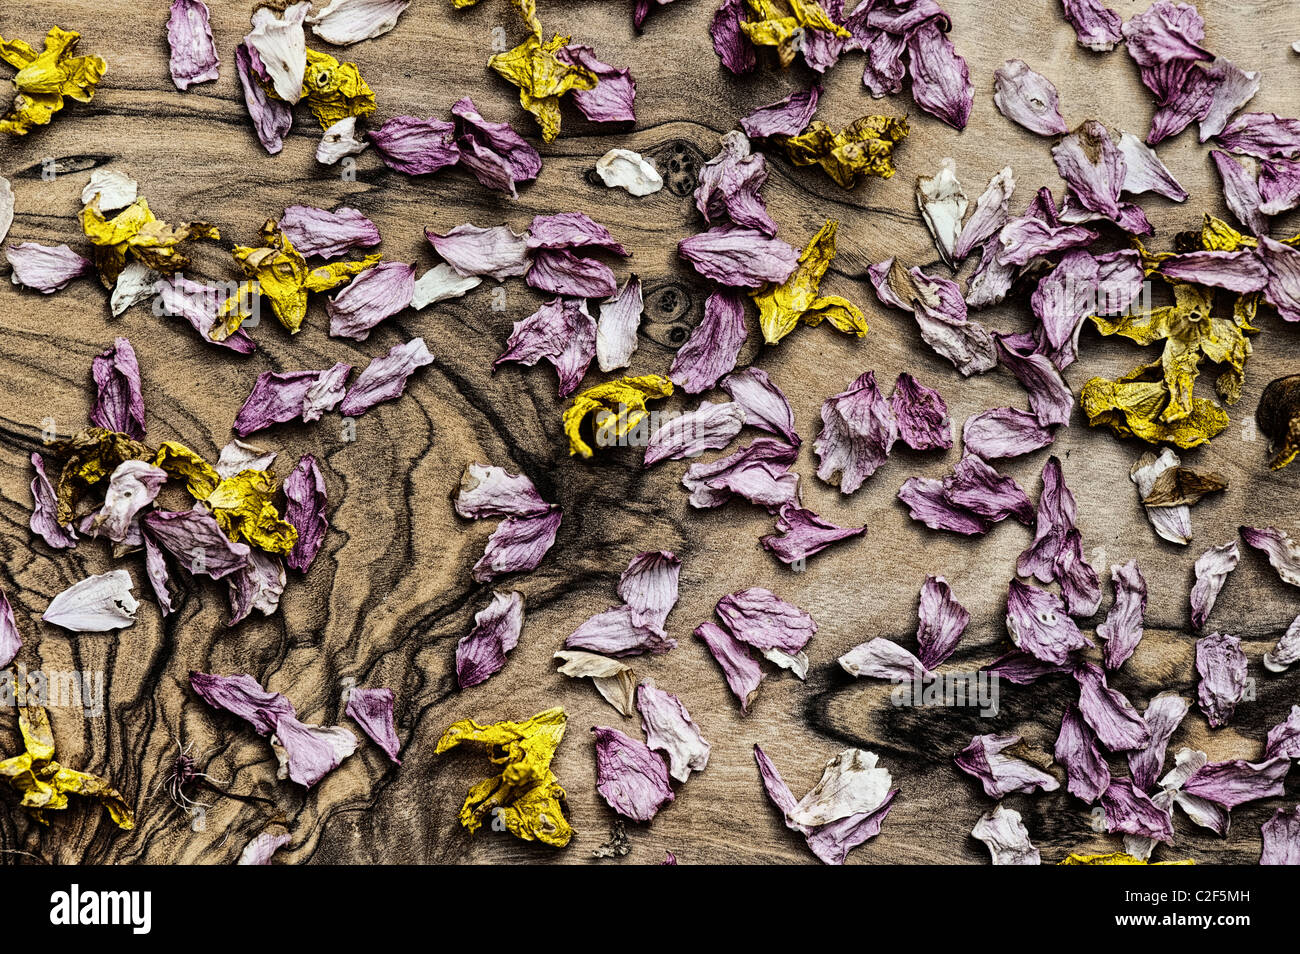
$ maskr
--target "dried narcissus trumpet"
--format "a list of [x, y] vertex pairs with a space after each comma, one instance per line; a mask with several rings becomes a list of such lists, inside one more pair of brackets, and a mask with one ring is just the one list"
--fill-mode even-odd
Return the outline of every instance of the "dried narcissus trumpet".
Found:
[[1300, 373], [1275, 379], [1266, 387], [1256, 412], [1256, 423], [1272, 443], [1273, 458], [1270, 462], [1271, 469], [1279, 469], [1291, 463], [1300, 451]]

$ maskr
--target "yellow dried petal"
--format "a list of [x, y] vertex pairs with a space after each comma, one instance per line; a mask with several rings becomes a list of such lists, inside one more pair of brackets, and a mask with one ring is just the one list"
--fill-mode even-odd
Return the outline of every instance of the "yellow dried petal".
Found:
[[549, 766], [565, 733], [567, 718], [563, 707], [555, 707], [544, 711], [523, 722], [504, 721], [484, 726], [470, 719], [461, 720], [452, 725], [438, 742], [434, 753], [441, 754], [466, 742], [484, 746], [501, 772], [470, 787], [460, 813], [461, 824], [472, 834], [487, 820], [502, 823], [507, 831], [524, 840], [536, 840], [557, 847], [564, 847], [572, 837], [574, 831], [565, 817], [565, 792]]
[[626, 434], [638, 425], [647, 416], [646, 404], [648, 400], [669, 397], [673, 392], [673, 383], [663, 375], [646, 375], [637, 377], [625, 377], [589, 388], [576, 395], [563, 415], [563, 426], [569, 441], [571, 455], [578, 454], [585, 458], [593, 456], [593, 450], [581, 437], [581, 428], [589, 415], [598, 414], [595, 425], [599, 433], [598, 444], [603, 442], [600, 438], [616, 439]]
[[755, 45], [776, 47], [782, 67], [789, 66], [802, 48], [807, 30], [819, 30], [844, 39], [851, 39], [852, 33], [834, 21], [820, 5], [812, 0], [787, 0], [790, 9], [787, 14], [769, 0], [749, 0], [749, 6], [757, 20], [740, 22], [741, 31]]
[[270, 472], [249, 469], [222, 480], [212, 492], [202, 500], [211, 510], [218, 524], [232, 540], [241, 540], [271, 553], [288, 555], [297, 541], [298, 534], [296, 528], [281, 517], [273, 502], [279, 481]]
[[55, 752], [54, 740], [46, 710], [39, 705], [26, 705], [25, 688], [21, 679], [15, 681], [20, 729], [25, 749], [24, 753], [0, 762], [0, 779], [5, 779], [21, 796], [19, 804], [29, 809], [40, 823], [48, 824], [43, 813], [47, 810], [62, 810], [68, 807], [68, 794], [74, 794], [97, 799], [108, 810], [113, 821], [123, 830], [131, 830], [134, 826], [132, 815], [121, 794], [106, 780], [98, 776], [65, 768], [54, 760]]
[[118, 465], [128, 460], [149, 460], [154, 454], [143, 444], [133, 440], [125, 434], [95, 427], [82, 430], [70, 438], [47, 445], [46, 453], [52, 458], [61, 461], [62, 467], [56, 485], [57, 519], [60, 524], [71, 523], [76, 517], [75, 506], [88, 489], [111, 475]]
[[0, 131], [23, 136], [36, 126], [48, 124], [54, 114], [62, 108], [64, 97], [88, 103], [108, 66], [103, 59], [95, 56], [71, 56], [80, 38], [80, 33], [63, 30], [56, 26], [48, 31], [42, 52], [38, 53], [20, 39], [7, 41], [0, 37], [0, 58], [18, 69], [13, 79], [14, 95], [8, 110], [0, 119]]
[[896, 172], [892, 160], [893, 146], [908, 135], [909, 128], [905, 119], [881, 116], [865, 116], [836, 133], [824, 122], [815, 119], [801, 135], [784, 139], [784, 147], [795, 165], [820, 165], [835, 182], [844, 188], [852, 188], [859, 174], [889, 178]]
[[175, 441], [166, 441], [159, 448], [153, 460], [153, 466], [160, 468], [171, 478], [184, 480], [188, 491], [197, 501], [205, 501], [220, 483], [220, 478], [215, 469], [198, 454], [186, 446]]
[[1185, 414], [1173, 422], [1160, 419], [1169, 401], [1170, 395], [1164, 381], [1112, 381], [1095, 376], [1084, 385], [1079, 399], [1091, 426], [1107, 425], [1120, 436], [1135, 436], [1150, 443], [1171, 443], [1181, 448], [1190, 448], [1206, 442], [1226, 428], [1229, 422], [1228, 415], [1212, 401], [1193, 397]]
[[1123, 852], [1115, 852], [1106, 854], [1092, 854], [1072, 853], [1057, 865], [1177, 865], [1194, 865], [1195, 861], [1191, 859], [1172, 861], [1150, 862], [1140, 859]]
[[797, 266], [786, 281], [779, 285], [769, 285], [750, 294], [759, 309], [759, 319], [766, 344], [776, 344], [792, 331], [800, 320], [814, 327], [826, 318], [838, 329], [862, 337], [868, 330], [864, 315], [855, 305], [840, 297], [817, 297], [820, 282], [836, 252], [837, 221], [828, 219], [801, 254]]
[[1258, 246], [1258, 240], [1240, 232], [1222, 220], [1205, 213], [1201, 234], [1200, 246], [1202, 250], [1236, 251], [1242, 248], [1254, 248]]
[[303, 79], [304, 97], [324, 130], [345, 118], [372, 114], [377, 107], [375, 95], [364, 79], [355, 63], [341, 62], [330, 55], [307, 49], [307, 64]]
[[540, 30], [513, 49], [493, 56], [487, 61], [490, 67], [509, 82], [519, 88], [521, 105], [534, 115], [541, 126], [544, 141], [551, 142], [558, 136], [561, 123], [559, 98], [569, 91], [594, 89], [598, 83], [597, 75], [584, 67], [564, 63], [555, 54], [569, 43], [570, 38], [556, 35], [548, 43], [541, 43]]
[[304, 281], [304, 287], [307, 291], [319, 293], [330, 290], [348, 282], [355, 276], [377, 264], [382, 258], [382, 253], [374, 253], [360, 260], [333, 262], [310, 270]]
[[173, 228], [154, 216], [145, 198], [141, 197], [109, 219], [101, 213], [98, 194], [79, 214], [83, 231], [95, 247], [95, 261], [102, 280], [111, 287], [131, 256], [151, 268], [169, 275], [188, 266], [190, 260], [180, 244], [193, 239], [220, 239], [219, 230], [205, 222], [183, 223]]

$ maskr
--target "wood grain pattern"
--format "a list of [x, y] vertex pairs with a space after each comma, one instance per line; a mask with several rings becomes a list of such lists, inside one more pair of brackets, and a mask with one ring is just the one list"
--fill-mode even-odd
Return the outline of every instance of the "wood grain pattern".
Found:
[[[605, 705], [587, 682], [556, 675], [550, 656], [579, 622], [615, 601], [616, 576], [638, 550], [667, 547], [682, 556], [681, 598], [668, 623], [679, 649], [633, 665], [681, 697], [714, 746], [710, 763], [649, 826], [630, 826], [630, 862], [657, 863], [670, 848], [683, 863], [816, 863], [762, 795], [750, 748], [760, 742], [798, 795], [815, 783], [824, 761], [848, 744], [877, 750], [903, 790], [880, 836], [849, 855], [851, 863], [985, 861], [969, 829], [993, 803], [951, 761], [973, 733], [1014, 730], [1048, 752], [1071, 691], [1064, 682], [1004, 688], [999, 716], [982, 720], [973, 710], [893, 708], [885, 686], [850, 680], [833, 660], [856, 643], [879, 634], [912, 646], [916, 593], [926, 573], [944, 574], [974, 619], [952, 664], [973, 669], [1006, 648], [1003, 597], [1028, 530], [1007, 523], [974, 542], [933, 533], [912, 522], [893, 496], [908, 475], [942, 476], [960, 455], [900, 453], [850, 498], [814, 478], [819, 403], [871, 367], [884, 382], [906, 369], [945, 394], [955, 422], [994, 405], [1024, 406], [1024, 393], [1003, 370], [966, 381], [922, 344], [910, 317], [878, 308], [864, 270], [889, 254], [926, 267], [939, 265], [911, 198], [914, 181], [951, 155], [972, 198], [1004, 164], [1015, 167], [1019, 204], [1039, 185], [1061, 188], [1045, 141], [1009, 124], [992, 106], [992, 70], [1017, 56], [1056, 82], [1069, 125], [1090, 117], [1142, 134], [1153, 108], [1127, 54], [1083, 51], [1053, 1], [947, 0], [955, 40], [978, 91], [970, 126], [961, 135], [914, 108], [908, 95], [871, 101], [852, 57], [829, 76], [819, 116], [838, 126], [868, 112], [908, 113], [914, 132], [898, 150], [899, 175], [844, 193], [818, 172], [772, 157], [765, 197], [785, 239], [801, 247], [828, 215], [840, 219], [840, 253], [822, 289], [860, 302], [872, 324], [864, 341], [803, 327], [776, 348], [759, 349], [756, 327], [740, 359], [765, 368], [790, 397], [805, 444], [798, 464], [808, 504], [836, 523], [869, 525], [867, 537], [825, 552], [795, 575], [757, 547], [771, 518], [743, 504], [700, 513], [687, 507], [679, 461], [643, 471], [635, 448], [603, 453], [591, 463], [568, 458], [551, 369], [490, 368], [512, 327], [541, 301], [519, 281], [508, 284], [506, 311], [492, 311], [489, 284], [460, 300], [390, 319], [361, 344], [328, 338], [322, 301], [294, 339], [268, 323], [254, 331], [260, 349], [246, 360], [202, 344], [185, 325], [138, 307], [110, 321], [103, 289], [85, 280], [50, 298], [0, 286], [0, 574], [27, 642], [18, 660], [30, 668], [104, 670], [106, 717], [62, 707], [51, 712], [62, 761], [110, 777], [137, 811], [138, 829], [120, 834], [97, 807], [74, 807], [42, 830], [7, 798], [0, 802], [0, 847], [9, 861], [87, 862], [228, 863], [267, 825], [285, 825], [293, 838], [277, 862], [586, 862], [614, 819], [595, 791], [591, 725], [640, 729]], [[433, 265], [421, 229], [507, 222], [520, 230], [535, 213], [582, 210], [612, 228], [651, 294], [632, 373], [663, 372], [700, 314], [706, 290], [675, 257], [676, 241], [700, 228], [690, 197], [694, 171], [743, 114], [808, 82], [802, 71], [733, 78], [719, 68], [706, 33], [713, 2], [684, 0], [656, 10], [640, 38], [631, 32], [629, 2], [543, 0], [542, 20], [635, 72], [639, 121], [634, 130], [600, 130], [569, 110], [539, 179], [512, 202], [456, 171], [410, 180], [361, 155], [355, 182], [313, 161], [319, 131], [303, 109], [281, 155], [266, 157], [249, 129], [233, 68], [233, 48], [248, 28], [248, 3], [212, 2], [222, 78], [179, 94], [166, 73], [165, 2], [129, 0], [107, 9], [78, 0], [3, 5], [0, 35], [36, 41], [52, 23], [83, 32], [82, 48], [111, 63], [99, 94], [26, 139], [0, 141], [0, 172], [15, 184], [18, 211], [9, 241], [81, 244], [75, 215], [89, 168], [106, 167], [135, 175], [160, 218], [215, 220], [229, 248], [291, 203], [353, 204], [380, 224], [386, 257]], [[360, 418], [354, 443], [341, 440], [337, 416], [258, 434], [286, 464], [311, 451], [326, 469], [333, 527], [312, 570], [292, 578], [279, 614], [227, 630], [224, 589], [200, 585], [166, 622], [146, 603], [130, 630], [76, 637], [38, 620], [56, 592], [111, 563], [100, 546], [55, 553], [28, 532], [30, 464], [47, 417], [64, 433], [83, 427], [90, 400], [90, 361], [116, 334], [130, 337], [141, 359], [150, 442], [177, 439], [214, 458], [257, 372], [362, 363], [419, 334], [437, 356], [401, 398]], [[1152, 589], [1145, 641], [1114, 683], [1141, 709], [1160, 690], [1196, 691], [1187, 601], [1194, 558], [1247, 523], [1299, 528], [1300, 466], [1269, 474], [1264, 443], [1246, 425], [1268, 380], [1300, 369], [1300, 339], [1271, 313], [1263, 316], [1243, 395], [1227, 432], [1185, 461], [1229, 476], [1232, 488], [1193, 510], [1196, 540], [1183, 550], [1153, 537], [1126, 474], [1142, 448], [1087, 428], [1079, 412], [1054, 445], [1078, 500], [1081, 530], [1099, 568], [1136, 557]], [[448, 499], [471, 459], [523, 470], [566, 514], [556, 547], [534, 574], [503, 582], [527, 598], [524, 636], [501, 674], [463, 694], [455, 689], [454, 648], [492, 592], [469, 577], [492, 526], [457, 519]], [[536, 129], [507, 86], [483, 67], [495, 25], [516, 30], [505, 0], [454, 13], [445, 0], [417, 0], [390, 35], [347, 49], [379, 96], [378, 115], [442, 115], [461, 94], [532, 137]], [[554, 768], [568, 792], [577, 838], [561, 852], [484, 831], [470, 838], [455, 821], [466, 787], [487, 771], [479, 753], [432, 754], [441, 731], [456, 718], [522, 718], [557, 703], [571, 716]], [[368, 742], [311, 793], [277, 780], [266, 740], [196, 700], [185, 682], [189, 670], [250, 673], [290, 697], [306, 721], [337, 723], [344, 680], [396, 689], [404, 765], [395, 767]], [[1214, 758], [1258, 758], [1264, 732], [1300, 700], [1300, 673], [1268, 675], [1259, 659], [1300, 609], [1300, 599], [1251, 551], [1227, 583], [1210, 627], [1243, 634], [1258, 692], [1229, 727], [1212, 732], [1194, 710], [1170, 743], [1203, 747]], [[808, 610], [819, 623], [808, 682], [770, 675], [744, 717], [693, 630], [723, 594], [759, 583]], [[1257, 0], [1201, 0], [1208, 48], [1264, 75], [1252, 109], [1298, 115], [1300, 7]], [[1188, 131], [1160, 151], [1193, 200], [1142, 200], [1162, 243], [1209, 211], [1227, 216], [1207, 150]], [[1011, 797], [1048, 862], [1074, 850], [1112, 850], [1119, 840], [1092, 832], [1087, 808], [1063, 793]], [[1286, 799], [1239, 808], [1227, 840], [1178, 821], [1175, 856], [1243, 864], [1258, 860], [1260, 822], [1298, 793], [1295, 780]], [[233, 798], [206, 791], [206, 830], [194, 832], [159, 790], [180, 740]], [[668, 188], [641, 201], [592, 183], [593, 161], [615, 145], [643, 152], [671, 171]], [[1126, 371], [1142, 359], [1137, 349], [1086, 331], [1070, 383]], [[987, 313], [990, 326], [1020, 331], [1033, 319], [1023, 300]], [[206, 279], [229, 276], [229, 259], [219, 245], [202, 249], [193, 271]], [[1044, 452], [1006, 467], [1035, 496]], [[17, 751], [16, 720], [0, 716], [0, 752]], [[43, 181], [42, 158], [58, 159], [60, 176]], [[1277, 235], [1300, 229], [1294, 214], [1276, 220]], [[1112, 2], [1126, 19], [1148, 4]]]

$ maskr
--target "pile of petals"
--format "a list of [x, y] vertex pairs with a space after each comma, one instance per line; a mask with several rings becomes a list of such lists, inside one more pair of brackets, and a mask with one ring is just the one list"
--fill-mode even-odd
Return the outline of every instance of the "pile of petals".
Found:
[[[635, 81], [628, 70], [614, 67], [599, 60], [590, 46], [570, 43], [570, 37], [557, 35], [545, 42], [543, 28], [536, 13], [534, 0], [511, 0], [530, 34], [523, 42], [511, 50], [494, 54], [488, 61], [488, 67], [519, 89], [520, 104], [534, 116], [541, 128], [543, 140], [549, 143], [558, 138], [562, 120], [560, 100], [570, 94], [574, 103], [590, 122], [634, 122]], [[454, 7], [472, 6], [478, 0], [451, 0]], [[638, 25], [645, 15], [638, 6]]]
[[974, 91], [966, 64], [947, 36], [952, 23], [937, 3], [906, 0], [866, 0], [846, 13], [847, 2], [837, 0], [724, 0], [714, 17], [710, 29], [714, 48], [725, 67], [734, 74], [750, 73], [758, 67], [757, 47], [774, 47], [781, 66], [786, 67], [801, 53], [809, 68], [821, 74], [837, 64], [843, 53], [860, 50], [867, 56], [862, 81], [873, 97], [879, 98], [900, 92], [904, 76], [910, 77], [911, 93], [918, 106], [955, 128], [964, 129], [973, 105]]
[[706, 645], [722, 669], [729, 687], [740, 703], [742, 710], [747, 712], [764, 677], [764, 671], [749, 649], [756, 649], [769, 661], [794, 673], [801, 680], [806, 677], [809, 663], [804, 647], [817, 630], [817, 625], [809, 614], [760, 587], [752, 587], [724, 597], [717, 602], [716, 612], [723, 626], [707, 621], [701, 624], [693, 631]]
[[[300, 0], [279, 11], [264, 6], [252, 14], [252, 28], [236, 49], [235, 60], [246, 107], [259, 140], [269, 154], [281, 152], [284, 138], [293, 124], [293, 106], [304, 100], [323, 130], [335, 129], [337, 125], [375, 112], [377, 99], [356, 65], [306, 47], [306, 27], [312, 4], [307, 0]], [[319, 16], [327, 17], [337, 2]]]
[[820, 780], [802, 799], [796, 799], [765, 752], [756, 743], [754, 753], [762, 783], [771, 801], [782, 812], [786, 826], [804, 836], [810, 850], [825, 864], [843, 865], [849, 851], [878, 834], [900, 789], [894, 788], [891, 772], [879, 765], [876, 753], [856, 748], [846, 749], [827, 762]]
[[[284, 512], [275, 503], [280, 484], [272, 469], [276, 454], [235, 440], [224, 448], [215, 467], [186, 446], [170, 441], [155, 450], [143, 444], [145, 415], [138, 362], [128, 339], [119, 338], [92, 362], [97, 393], [88, 428], [32, 454], [33, 469], [31, 529], [55, 549], [74, 548], [83, 537], [106, 539], [116, 556], [143, 550], [146, 572], [164, 617], [175, 609], [174, 579], [177, 569], [188, 579], [199, 575], [227, 583], [233, 626], [256, 609], [266, 616], [277, 610], [286, 580], [284, 564], [304, 572], [321, 548], [327, 528], [325, 480], [313, 456], [304, 454], [283, 484]], [[53, 600], [43, 619], [74, 631], [104, 631], [133, 624], [136, 604], [130, 593], [132, 582], [125, 570], [116, 570], [83, 580]], [[194, 503], [189, 510], [171, 511], [153, 505], [167, 484], [180, 484]]]
[[[18, 804], [26, 808], [41, 825], [49, 825], [46, 812], [64, 810], [69, 807], [69, 794], [97, 800], [107, 809], [114, 823], [124, 830], [134, 829], [132, 813], [120, 793], [105, 779], [100, 776], [67, 768], [55, 760], [55, 742], [47, 711], [39, 705], [28, 704], [26, 680], [24, 676], [12, 682], [24, 752], [0, 761], [0, 780], [7, 782], [20, 797]], [[7, 599], [0, 592], [0, 632], [16, 629]], [[4, 646], [0, 643], [0, 658], [4, 658]]]
[[437, 743], [436, 754], [441, 754], [464, 743], [473, 743], [485, 748], [499, 772], [472, 786], [460, 811], [460, 822], [472, 834], [486, 821], [500, 822], [508, 832], [526, 841], [539, 841], [557, 848], [567, 845], [575, 832], [566, 817], [566, 794], [550, 766], [567, 727], [567, 715], [562, 707], [552, 707], [523, 722], [505, 721], [485, 726], [468, 719], [455, 722]]
[[0, 116], [0, 133], [24, 136], [35, 127], [48, 124], [55, 113], [63, 109], [65, 97], [84, 103], [90, 102], [107, 68], [106, 62], [98, 56], [78, 56], [72, 55], [80, 39], [80, 33], [64, 30], [56, 26], [49, 30], [42, 50], [38, 51], [20, 39], [0, 39], [0, 59], [18, 71], [12, 78], [13, 97], [5, 113]]
[[[489, 582], [510, 573], [532, 571], [554, 544], [562, 517], [561, 507], [543, 500], [527, 476], [510, 474], [500, 467], [471, 463], [465, 468], [454, 503], [456, 513], [467, 519], [504, 518], [490, 536], [483, 555], [473, 567], [473, 578], [480, 582]], [[485, 611], [486, 638], [508, 640], [512, 628], [516, 640], [522, 620], [522, 598], [519, 599], [517, 624], [510, 621], [514, 610], [503, 606]], [[514, 647], [512, 641], [508, 647], [501, 646], [500, 664], [504, 665], [504, 650]], [[480, 681], [499, 669], [499, 665], [481, 677]], [[458, 672], [461, 652], [458, 648]]]

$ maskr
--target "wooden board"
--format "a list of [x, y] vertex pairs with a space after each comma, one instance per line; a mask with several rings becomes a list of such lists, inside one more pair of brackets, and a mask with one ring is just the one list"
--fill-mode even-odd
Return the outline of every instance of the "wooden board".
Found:
[[[965, 380], [921, 342], [911, 317], [879, 308], [864, 273], [885, 256], [940, 269], [911, 197], [915, 179], [951, 155], [972, 199], [1004, 164], [1014, 166], [1020, 206], [1040, 184], [1061, 190], [1046, 141], [1009, 124], [992, 105], [992, 71], [1017, 56], [1056, 82], [1069, 125], [1093, 117], [1143, 135], [1153, 106], [1124, 50], [1102, 56], [1080, 49], [1057, 4], [947, 0], [955, 40], [978, 91], [969, 127], [960, 134], [916, 109], [907, 94], [876, 102], [864, 92], [855, 55], [828, 76], [820, 117], [837, 126], [868, 113], [908, 114], [913, 134], [898, 150], [899, 175], [843, 192], [821, 174], [772, 156], [765, 197], [785, 239], [801, 247], [828, 216], [840, 220], [840, 252], [822, 289], [860, 302], [872, 324], [865, 340], [803, 327], [777, 347], [760, 350], [755, 326], [740, 359], [766, 369], [790, 397], [804, 442], [798, 464], [807, 504], [837, 523], [869, 525], [867, 537], [823, 553], [796, 575], [758, 548], [771, 518], [742, 503], [703, 513], [687, 507], [680, 461], [642, 471], [637, 448], [606, 452], [590, 463], [568, 457], [550, 368], [491, 367], [512, 327], [542, 300], [517, 280], [506, 285], [505, 311], [494, 311], [491, 282], [462, 299], [390, 319], [361, 344], [329, 338], [322, 300], [293, 339], [269, 321], [254, 331], [260, 349], [246, 359], [206, 345], [183, 324], [140, 307], [110, 321], [105, 292], [88, 280], [47, 298], [1, 283], [0, 572], [27, 642], [18, 660], [29, 668], [104, 671], [107, 712], [98, 719], [66, 707], [51, 710], [61, 760], [111, 778], [135, 808], [137, 830], [120, 834], [98, 807], [76, 806], [40, 829], [7, 796], [0, 811], [0, 848], [54, 862], [230, 863], [255, 834], [277, 823], [293, 835], [278, 862], [587, 862], [615, 819], [595, 790], [592, 725], [640, 733], [582, 682], [556, 675], [550, 656], [581, 621], [615, 602], [616, 577], [637, 551], [667, 547], [682, 557], [681, 598], [667, 625], [681, 645], [668, 655], [634, 660], [636, 673], [679, 695], [714, 746], [710, 763], [649, 826], [632, 826], [629, 862], [656, 863], [671, 849], [683, 863], [816, 863], [762, 794], [750, 749], [760, 742], [798, 795], [814, 785], [825, 761], [849, 744], [876, 750], [902, 790], [881, 835], [851, 854], [851, 862], [983, 862], [988, 856], [968, 831], [993, 804], [951, 761], [974, 733], [1014, 731], [1049, 753], [1071, 685], [1003, 686], [1000, 714], [986, 720], [970, 709], [894, 708], [885, 686], [847, 678], [834, 659], [872, 635], [913, 645], [916, 593], [927, 572], [945, 575], [974, 618], [952, 665], [970, 670], [1004, 651], [1004, 591], [1031, 532], [1009, 521], [976, 541], [933, 533], [912, 522], [893, 495], [906, 477], [948, 473], [961, 453], [899, 453], [848, 498], [814, 477], [819, 404], [869, 368], [887, 385], [904, 369], [944, 393], [956, 422], [994, 405], [1024, 406], [1024, 392], [1004, 370]], [[224, 241], [199, 253], [198, 278], [232, 278], [226, 247], [253, 241], [262, 222], [291, 204], [354, 205], [380, 224], [385, 256], [427, 268], [436, 261], [421, 229], [507, 222], [519, 230], [538, 212], [587, 211], [634, 252], [626, 267], [644, 278], [649, 302], [632, 373], [664, 372], [700, 314], [707, 289], [675, 256], [676, 241], [702, 228], [690, 197], [696, 169], [744, 114], [807, 83], [801, 69], [736, 79], [721, 71], [706, 34], [713, 2], [682, 0], [655, 11], [643, 36], [633, 35], [629, 2], [541, 2], [542, 20], [635, 72], [639, 122], [630, 132], [587, 125], [570, 107], [539, 179], [512, 202], [455, 170], [413, 180], [361, 155], [354, 182], [313, 161], [319, 131], [303, 108], [280, 156], [265, 156], [250, 130], [233, 70], [233, 48], [249, 27], [246, 3], [213, 4], [222, 78], [180, 94], [167, 77], [164, 3], [126, 0], [107, 11], [76, 0], [4, 5], [0, 35], [37, 41], [52, 23], [83, 32], [82, 50], [106, 56], [111, 68], [93, 103], [68, 107], [47, 130], [0, 144], [0, 172], [15, 184], [18, 212], [9, 240], [83, 246], [75, 214], [92, 166], [133, 174], [160, 218], [218, 222]], [[257, 373], [363, 363], [418, 334], [437, 356], [401, 398], [358, 419], [355, 442], [343, 440], [337, 415], [258, 434], [288, 468], [307, 451], [324, 464], [333, 526], [315, 566], [290, 581], [280, 614], [227, 629], [223, 589], [200, 585], [165, 622], [148, 596], [133, 627], [113, 635], [73, 635], [39, 621], [54, 594], [113, 563], [96, 544], [56, 553], [28, 532], [30, 462], [48, 419], [65, 435], [86, 425], [92, 359], [117, 334], [132, 339], [142, 366], [150, 443], [179, 439], [214, 460]], [[1271, 313], [1262, 316], [1243, 396], [1224, 435], [1184, 459], [1230, 477], [1231, 490], [1193, 510], [1196, 540], [1183, 550], [1155, 539], [1127, 476], [1142, 448], [1074, 420], [1054, 444], [1076, 497], [1085, 544], [1099, 568], [1137, 558], [1151, 588], [1145, 641], [1114, 682], [1141, 709], [1160, 690], [1196, 693], [1187, 599], [1195, 556], [1249, 524], [1277, 523], [1296, 532], [1300, 467], [1268, 473], [1264, 441], [1248, 425], [1264, 384], [1300, 367], [1300, 339]], [[469, 577], [492, 525], [459, 520], [449, 504], [463, 466], [474, 459], [525, 472], [565, 513], [556, 548], [533, 574], [502, 582], [528, 599], [524, 636], [500, 675], [463, 694], [455, 688], [454, 647], [493, 591]], [[418, 0], [389, 35], [347, 49], [379, 96], [378, 115], [442, 115], [468, 92], [484, 114], [536, 134], [509, 87], [484, 68], [496, 26], [521, 35], [505, 0], [454, 13], [444, 0]], [[484, 830], [471, 838], [455, 819], [466, 789], [489, 768], [479, 753], [433, 754], [437, 738], [453, 720], [523, 718], [560, 703], [570, 726], [554, 766], [567, 791], [577, 838], [561, 852]], [[271, 748], [244, 724], [208, 709], [187, 687], [189, 671], [247, 672], [290, 697], [306, 721], [335, 724], [348, 681], [396, 690], [403, 765], [395, 767], [369, 742], [310, 793], [277, 778]], [[1300, 673], [1268, 675], [1259, 659], [1300, 610], [1300, 591], [1281, 585], [1260, 555], [1248, 551], [1219, 600], [1210, 627], [1243, 635], [1258, 691], [1229, 727], [1212, 732], [1194, 710], [1170, 744], [1202, 747], [1214, 758], [1259, 758], [1265, 731], [1300, 700]], [[819, 623], [807, 682], [772, 673], [744, 717], [694, 630], [724, 593], [762, 584], [809, 611]], [[1208, 48], [1264, 75], [1252, 109], [1298, 114], [1300, 8], [1260, 1], [1202, 0]], [[1160, 153], [1194, 197], [1184, 205], [1144, 198], [1161, 246], [1208, 211], [1227, 216], [1208, 152], [1189, 130]], [[1094, 832], [1088, 807], [1062, 793], [1009, 797], [1050, 863], [1072, 850], [1111, 851], [1119, 841]], [[1239, 808], [1227, 840], [1178, 821], [1176, 846], [1162, 855], [1244, 864], [1258, 860], [1260, 822], [1297, 796], [1294, 781], [1287, 798]], [[637, 149], [671, 171], [665, 190], [642, 200], [592, 184], [594, 161], [613, 146]], [[208, 793], [204, 829], [196, 832], [159, 789], [181, 742], [234, 799]], [[1124, 372], [1149, 355], [1086, 330], [1070, 383]], [[1025, 330], [1033, 318], [1023, 300], [980, 316], [999, 330]], [[1005, 467], [1036, 497], [1045, 451]], [[16, 719], [0, 713], [0, 752], [17, 752]], [[138, 556], [127, 561], [140, 589], [148, 590]], [[1285, 216], [1274, 234], [1294, 234], [1300, 217]], [[1146, 3], [1113, 3], [1126, 18]], [[42, 180], [44, 157], [64, 172]]]

